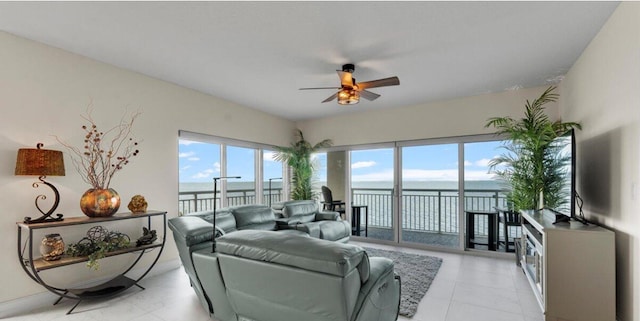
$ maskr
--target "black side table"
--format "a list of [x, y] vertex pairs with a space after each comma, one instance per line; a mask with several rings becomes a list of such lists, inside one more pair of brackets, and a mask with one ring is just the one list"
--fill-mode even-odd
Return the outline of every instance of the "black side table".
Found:
[[[466, 242], [466, 248], [474, 248], [476, 244], [481, 245], [487, 245], [489, 251], [496, 251], [497, 247], [497, 224], [498, 212], [476, 211], [465, 211], [466, 215], [466, 234], [465, 238]], [[480, 243], [476, 241], [474, 229], [475, 225], [475, 215], [480, 215], [487, 216], [488, 222], [488, 243]]]
[[368, 237], [368, 205], [351, 205], [352, 211], [352, 235], [360, 236], [361, 232], [361, 217], [362, 209], [364, 209], [365, 217], [365, 237]]

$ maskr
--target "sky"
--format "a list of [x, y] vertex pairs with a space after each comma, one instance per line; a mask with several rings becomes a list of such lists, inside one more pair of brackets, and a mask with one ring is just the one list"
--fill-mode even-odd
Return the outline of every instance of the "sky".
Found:
[[[180, 140], [179, 145], [179, 178], [180, 182], [212, 182], [213, 177], [217, 177], [221, 176], [220, 159], [220, 145], [216, 144], [204, 143], [184, 140]], [[226, 176], [242, 176], [238, 181], [255, 181], [254, 154], [256, 150], [248, 148], [228, 146], [227, 149], [228, 166]], [[282, 177], [282, 163], [273, 160], [274, 151], [265, 151], [263, 156], [264, 160], [263, 170], [265, 180]]]
[[[458, 181], [458, 143], [448, 144], [402, 147], [402, 176], [404, 181]], [[393, 148], [375, 150], [353, 151], [351, 157], [352, 181], [390, 181], [393, 177]], [[501, 142], [484, 142], [480, 143], [465, 143], [465, 159], [464, 164], [466, 180], [491, 180], [493, 175], [488, 172], [490, 160], [501, 153], [499, 147]]]
[[[403, 158], [402, 173], [404, 181], [458, 181], [458, 144], [440, 144], [436, 145], [402, 147]], [[220, 167], [220, 145], [181, 140], [179, 146], [179, 170], [180, 182], [211, 182], [213, 178], [221, 176]], [[390, 181], [393, 177], [393, 148], [353, 151], [351, 157], [352, 181]], [[493, 175], [488, 172], [488, 164], [491, 159], [503, 152], [499, 147], [501, 143], [497, 141], [493, 142], [469, 143], [465, 144], [465, 180], [491, 180]], [[227, 176], [241, 176], [240, 181], [255, 181], [255, 173], [253, 161], [254, 157], [254, 149], [247, 148], [227, 146], [228, 163]], [[264, 177], [266, 182], [269, 178], [282, 178], [282, 163], [273, 160], [273, 151], [264, 151]], [[326, 154], [316, 155], [316, 160], [320, 166], [318, 175], [321, 180], [326, 176]]]

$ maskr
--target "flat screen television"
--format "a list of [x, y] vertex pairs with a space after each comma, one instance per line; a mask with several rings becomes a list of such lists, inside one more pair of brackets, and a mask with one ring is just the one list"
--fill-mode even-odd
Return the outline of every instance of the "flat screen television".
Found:
[[556, 215], [556, 223], [569, 221], [572, 218], [583, 222], [583, 220], [576, 215], [576, 199], [577, 195], [576, 188], [576, 149], [575, 134], [573, 128], [562, 135], [558, 136], [551, 144], [551, 151], [556, 157], [554, 161], [560, 165], [560, 169], [557, 173], [560, 177], [561, 186], [559, 186], [558, 201], [554, 206], [548, 208]]

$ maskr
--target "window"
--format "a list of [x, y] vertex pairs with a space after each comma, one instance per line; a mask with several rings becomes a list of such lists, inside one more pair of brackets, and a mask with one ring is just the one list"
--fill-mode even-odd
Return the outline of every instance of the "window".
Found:
[[[189, 132], [179, 131], [179, 212], [183, 214], [213, 209], [214, 194], [213, 189], [213, 177], [240, 176], [240, 178], [218, 180], [216, 196], [216, 207], [221, 207], [246, 204], [268, 204], [282, 199], [282, 191], [283, 165], [273, 160], [273, 151], [269, 150], [270, 146]], [[268, 185], [264, 185], [270, 178], [272, 182], [271, 198], [269, 196]]]

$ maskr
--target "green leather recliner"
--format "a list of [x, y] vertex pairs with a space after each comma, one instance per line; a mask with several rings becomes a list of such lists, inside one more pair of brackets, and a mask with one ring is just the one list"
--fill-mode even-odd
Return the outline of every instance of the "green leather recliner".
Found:
[[208, 310], [211, 316], [222, 321], [383, 321], [396, 320], [399, 311], [400, 281], [393, 271], [393, 262], [385, 258], [369, 258], [363, 249], [354, 245], [317, 239], [304, 234], [294, 234], [263, 230], [242, 230], [229, 233], [217, 239], [216, 253], [211, 251], [211, 234], [206, 235], [204, 220], [194, 217], [181, 217], [169, 220], [181, 258], [195, 290], [204, 308]]
[[341, 220], [339, 212], [329, 211], [320, 211], [317, 203], [312, 200], [297, 200], [284, 202], [277, 205], [282, 216], [278, 221], [282, 226], [285, 221], [289, 228], [300, 230], [309, 234], [310, 236], [327, 240], [342, 242], [347, 242], [350, 236], [351, 230], [350, 224], [346, 221]]

